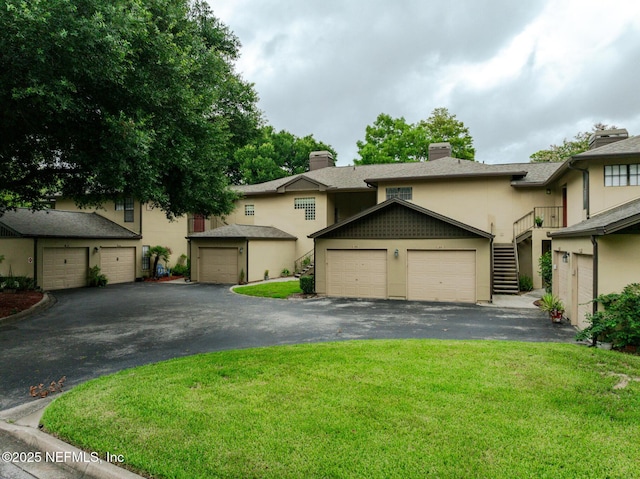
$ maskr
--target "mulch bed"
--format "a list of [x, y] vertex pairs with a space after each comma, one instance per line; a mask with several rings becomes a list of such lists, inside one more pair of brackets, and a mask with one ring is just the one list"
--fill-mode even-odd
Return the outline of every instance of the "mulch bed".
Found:
[[165, 277], [155, 278], [144, 278], [144, 282], [161, 282], [172, 281], [185, 278], [182, 276], [169, 276], [171, 277], [163, 276]]
[[0, 292], [0, 318], [6, 317], [27, 309], [36, 304], [43, 298], [43, 293], [35, 291], [19, 291], [14, 293], [4, 292]]

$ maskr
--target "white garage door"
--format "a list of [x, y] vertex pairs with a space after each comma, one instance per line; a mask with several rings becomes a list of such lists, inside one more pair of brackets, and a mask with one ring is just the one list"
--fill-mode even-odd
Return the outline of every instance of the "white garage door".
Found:
[[577, 310], [576, 323], [579, 329], [583, 329], [589, 325], [585, 318], [587, 313], [592, 313], [593, 304], [590, 302], [593, 298], [593, 256], [589, 255], [577, 255], [577, 270], [576, 274], [577, 280], [577, 304], [574, 310]]
[[408, 286], [407, 299], [412, 300], [442, 301], [459, 302], [476, 302], [476, 251], [447, 251], [443, 250], [427, 251], [414, 250], [416, 251], [408, 251], [408, 271], [407, 276]]
[[387, 298], [387, 250], [327, 250], [327, 296], [367, 298]]
[[108, 284], [114, 284], [118, 283], [131, 282], [135, 281], [135, 247], [113, 247], [111, 248], [102, 248], [100, 252], [101, 262], [101, 273], [105, 275], [108, 279]]
[[51, 290], [82, 287], [86, 286], [87, 282], [88, 266], [88, 252], [87, 248], [44, 248], [43, 257], [43, 278], [42, 282], [44, 290]]
[[238, 282], [238, 252], [237, 248], [199, 248], [199, 281], [209, 283], [234, 284]]

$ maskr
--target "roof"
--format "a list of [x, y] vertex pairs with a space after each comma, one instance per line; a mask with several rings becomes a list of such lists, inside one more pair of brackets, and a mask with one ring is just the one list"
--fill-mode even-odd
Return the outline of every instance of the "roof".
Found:
[[492, 234], [460, 222], [407, 201], [397, 198], [392, 198], [365, 210], [358, 214], [309, 235], [308, 238], [317, 238], [323, 236], [357, 222], [378, 212], [390, 208], [394, 205], [398, 205], [407, 209], [451, 225], [472, 234], [489, 239], [495, 237]]
[[6, 235], [21, 237], [79, 238], [114, 239], [140, 239], [140, 235], [94, 212], [92, 213], [75, 211], [49, 210], [32, 211], [25, 208], [20, 208], [14, 211], [6, 211], [0, 218], [0, 227], [4, 227]]
[[635, 136], [626, 139], [617, 141], [573, 156], [573, 158], [578, 160], [590, 158], [609, 157], [640, 156], [640, 136]]
[[305, 179], [323, 186], [327, 190], [346, 190], [353, 191], [369, 189], [369, 185], [385, 181], [403, 181], [451, 178], [496, 177], [504, 176], [512, 178], [514, 186], [531, 186], [543, 184], [562, 164], [552, 163], [534, 163], [488, 164], [448, 157], [425, 162], [400, 163], [337, 167], [328, 167], [259, 184], [234, 186], [233, 189], [246, 196], [277, 193], [278, 188], [294, 183], [298, 179]]
[[549, 234], [552, 238], [561, 237], [579, 237], [595, 235], [597, 236], [615, 233], [628, 227], [636, 225], [640, 223], [640, 198], [639, 198], [594, 216], [589, 219], [577, 224], [557, 231]]
[[245, 225], [234, 224], [223, 226], [218, 228], [197, 233], [193, 233], [188, 236], [189, 239], [254, 239], [277, 240], [295, 240], [298, 238], [272, 226]]

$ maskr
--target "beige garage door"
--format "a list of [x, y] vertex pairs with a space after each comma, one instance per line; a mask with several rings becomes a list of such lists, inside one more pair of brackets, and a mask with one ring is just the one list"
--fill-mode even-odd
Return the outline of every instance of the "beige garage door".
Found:
[[570, 276], [569, 272], [570, 268], [569, 262], [564, 262], [563, 259], [565, 252], [560, 251], [555, 253], [554, 263], [557, 268], [557, 296], [563, 301], [565, 305], [570, 303], [569, 299], [570, 290], [569, 286]]
[[101, 264], [101, 273], [106, 275], [109, 284], [114, 284], [118, 283], [131, 282], [135, 281], [135, 260], [136, 256], [134, 247], [112, 247], [108, 248], [101, 248], [100, 254]]
[[576, 313], [576, 323], [579, 329], [583, 329], [589, 325], [585, 318], [587, 313], [592, 313], [592, 303], [590, 302], [593, 298], [593, 256], [589, 255], [576, 255], [577, 261], [577, 269], [576, 273], [577, 283], [577, 304], [573, 308]]
[[199, 248], [199, 281], [209, 283], [234, 284], [238, 282], [238, 252], [237, 248]]
[[387, 250], [327, 250], [327, 279], [327, 295], [341, 297], [372, 298], [387, 298]]
[[83, 287], [87, 285], [88, 263], [88, 252], [87, 248], [44, 248], [43, 257], [43, 289], [50, 290]]
[[409, 300], [445, 301], [458, 302], [476, 302], [476, 251], [447, 251], [443, 250], [429, 251], [408, 251], [407, 285], [408, 289], [407, 296]]

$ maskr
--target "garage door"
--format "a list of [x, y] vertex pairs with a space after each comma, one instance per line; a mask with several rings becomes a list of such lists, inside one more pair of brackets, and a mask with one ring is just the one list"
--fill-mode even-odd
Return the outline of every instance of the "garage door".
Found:
[[114, 247], [112, 248], [102, 248], [100, 252], [101, 262], [101, 273], [105, 275], [108, 279], [108, 284], [114, 284], [118, 283], [131, 282], [135, 281], [135, 260], [136, 256], [134, 247]]
[[83, 287], [87, 285], [88, 263], [88, 252], [87, 248], [44, 248], [43, 257], [43, 289], [50, 290]]
[[327, 296], [370, 298], [387, 298], [387, 250], [327, 250]]
[[587, 313], [592, 313], [593, 309], [592, 303], [590, 302], [593, 298], [593, 256], [589, 255], [577, 255], [577, 270], [576, 274], [577, 280], [577, 306], [572, 309], [577, 310], [576, 323], [579, 329], [583, 329], [589, 325], [585, 318]]
[[407, 298], [411, 300], [443, 301], [458, 302], [476, 302], [476, 251], [423, 251], [408, 251]]
[[234, 284], [238, 282], [238, 252], [237, 248], [199, 248], [199, 282], [230, 284]]

